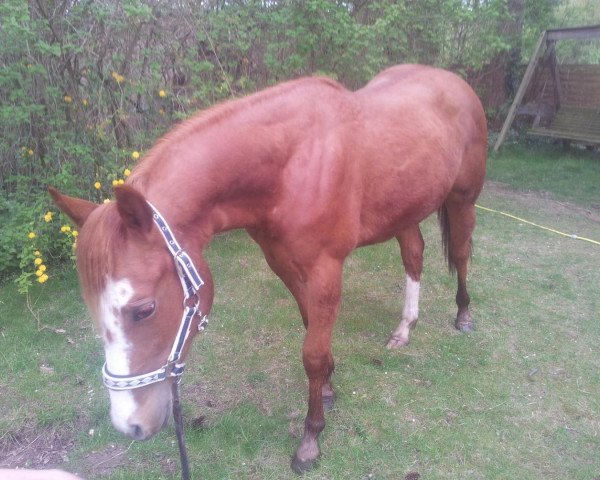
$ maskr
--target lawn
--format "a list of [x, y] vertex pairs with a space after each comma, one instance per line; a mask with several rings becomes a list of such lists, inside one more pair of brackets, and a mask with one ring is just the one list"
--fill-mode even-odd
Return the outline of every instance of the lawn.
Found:
[[[390, 352], [383, 347], [400, 317], [404, 275], [395, 241], [356, 251], [347, 261], [344, 279], [344, 299], [333, 342], [338, 400], [321, 437], [322, 456], [317, 468], [304, 476], [308, 479], [482, 479], [600, 479], [600, 294], [600, 246], [551, 233], [492, 212], [479, 211], [470, 276], [470, 291], [477, 330], [468, 336], [453, 329], [455, 279], [448, 275], [441, 251], [439, 230], [434, 217], [424, 222], [423, 232], [427, 246], [419, 323], [407, 348]], [[182, 386], [190, 461], [194, 479], [294, 479], [288, 463], [301, 435], [306, 406], [307, 385], [300, 358], [303, 329], [293, 298], [267, 266], [257, 246], [241, 231], [216, 237], [207, 255], [215, 280], [215, 302], [208, 331], [196, 338]], [[0, 286], [0, 359], [4, 368], [0, 381], [0, 466], [44, 468], [59, 467], [89, 478], [134, 479], [179, 478], [178, 455], [172, 426], [148, 442], [133, 443], [117, 434], [109, 423], [107, 394], [100, 380], [103, 351], [79, 297], [76, 276], [70, 265], [31, 295], [29, 307], [10, 281]], [[489, 160], [489, 180], [478, 203], [572, 234], [600, 240], [600, 155], [512, 148]]]

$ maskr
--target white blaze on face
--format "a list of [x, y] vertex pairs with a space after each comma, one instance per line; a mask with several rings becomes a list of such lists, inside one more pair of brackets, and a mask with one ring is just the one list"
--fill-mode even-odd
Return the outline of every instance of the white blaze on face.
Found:
[[[125, 278], [118, 280], [108, 279], [105, 289], [100, 298], [100, 306], [99, 311], [104, 340], [106, 364], [109, 372], [116, 375], [130, 375], [130, 361], [129, 357], [131, 345], [125, 335], [120, 314], [122, 309], [133, 296], [134, 292], [129, 280]], [[111, 405], [111, 416], [114, 426], [123, 432], [127, 432], [129, 428], [127, 421], [137, 409], [137, 405], [131, 391], [119, 391], [109, 390]]]

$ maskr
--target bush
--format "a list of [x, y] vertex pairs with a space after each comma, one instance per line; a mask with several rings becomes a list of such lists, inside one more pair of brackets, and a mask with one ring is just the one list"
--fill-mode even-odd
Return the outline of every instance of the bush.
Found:
[[[64, 221], [43, 222], [44, 215], [53, 208], [45, 188], [50, 184], [69, 194], [98, 201], [110, 196], [110, 185], [132, 162], [131, 151], [146, 149], [177, 120], [218, 101], [253, 91], [281, 80], [318, 73], [332, 75], [351, 88], [360, 87], [378, 71], [391, 64], [415, 61], [443, 66], [458, 66], [465, 71], [482, 66], [484, 60], [510, 48], [514, 43], [503, 27], [508, 22], [519, 23], [516, 13], [509, 10], [519, 1], [459, 2], [454, 0], [337, 2], [333, 0], [294, 0], [185, 3], [160, 0], [151, 3], [140, 0], [80, 2], [75, 0], [34, 2], [6, 0], [0, 3], [0, 45], [0, 181], [0, 275], [18, 272], [23, 289], [34, 279], [30, 270], [33, 248], [44, 249], [44, 254], [56, 260], [71, 256], [70, 244], [54, 225]], [[32, 249], [23, 243], [30, 231], [41, 231]], [[96, 181], [102, 184], [101, 191], [91, 187]], [[537, 0], [528, 10], [540, 10]]]

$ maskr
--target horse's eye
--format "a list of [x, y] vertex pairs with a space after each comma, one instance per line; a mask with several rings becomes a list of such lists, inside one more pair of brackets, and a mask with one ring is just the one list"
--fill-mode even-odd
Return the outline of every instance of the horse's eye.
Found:
[[155, 301], [150, 302], [135, 308], [133, 311], [133, 320], [137, 322], [146, 318], [147, 318], [153, 314], [155, 310]]

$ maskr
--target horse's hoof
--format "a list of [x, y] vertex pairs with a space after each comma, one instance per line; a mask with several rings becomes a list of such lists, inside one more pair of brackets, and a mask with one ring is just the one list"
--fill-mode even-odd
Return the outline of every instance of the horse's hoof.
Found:
[[335, 402], [336, 398], [335, 394], [327, 396], [323, 395], [322, 399], [324, 412], [328, 412], [331, 411], [334, 407]]
[[389, 340], [386, 346], [386, 348], [391, 349], [397, 349], [405, 346], [409, 344], [409, 339], [407, 338], [392, 336]]
[[291, 463], [291, 467], [293, 471], [297, 474], [302, 476], [303, 474], [312, 469], [315, 465], [317, 459], [300, 460], [295, 454]]
[[462, 322], [457, 320], [455, 323], [455, 327], [460, 331], [466, 333], [470, 333], [475, 331], [475, 327], [473, 322]]

